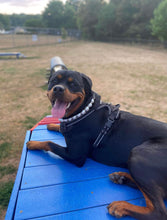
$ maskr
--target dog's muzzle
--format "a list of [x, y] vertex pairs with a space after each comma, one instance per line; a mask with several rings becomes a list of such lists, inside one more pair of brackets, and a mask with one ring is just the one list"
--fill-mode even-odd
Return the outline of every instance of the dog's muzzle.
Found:
[[56, 85], [55, 87], [54, 85], [53, 91], [56, 96], [60, 96], [64, 93], [65, 89], [65, 87], [61, 85]]

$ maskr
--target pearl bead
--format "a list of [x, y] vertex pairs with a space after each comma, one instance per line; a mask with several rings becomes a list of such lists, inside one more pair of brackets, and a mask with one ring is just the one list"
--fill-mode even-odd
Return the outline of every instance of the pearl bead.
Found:
[[82, 112], [70, 118], [66, 119], [59, 119], [60, 122], [70, 122], [76, 119], [81, 117], [82, 115], [86, 114], [86, 111], [87, 113], [92, 106], [95, 100], [95, 98], [92, 98], [90, 103], [89, 103], [87, 107], [84, 107], [86, 108], [82, 110]]
[[84, 110], [83, 109], [82, 114], [85, 114], [87, 112]]

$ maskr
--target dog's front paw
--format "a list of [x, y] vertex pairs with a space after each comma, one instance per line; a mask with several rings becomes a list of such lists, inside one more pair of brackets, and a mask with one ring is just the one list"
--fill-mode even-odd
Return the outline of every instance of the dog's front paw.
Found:
[[117, 218], [120, 218], [124, 216], [128, 215], [126, 208], [126, 207], [128, 204], [127, 202], [123, 201], [116, 201], [118, 202], [113, 202], [109, 205], [107, 207], [108, 210], [111, 215]]
[[34, 150], [39, 149], [39, 146], [40, 142], [38, 141], [30, 141], [26, 143], [27, 148], [30, 150]]
[[30, 141], [28, 142], [27, 143], [27, 148], [30, 150], [40, 150], [51, 151], [49, 144], [51, 142], [47, 141], [42, 142], [38, 141]]

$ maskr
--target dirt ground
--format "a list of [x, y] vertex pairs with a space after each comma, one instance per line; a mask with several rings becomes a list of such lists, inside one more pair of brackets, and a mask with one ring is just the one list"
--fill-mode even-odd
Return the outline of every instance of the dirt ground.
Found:
[[[45, 83], [46, 79], [46, 68], [50, 67], [50, 59], [55, 56], [60, 56], [65, 64], [68, 68], [74, 70], [87, 74], [93, 81], [93, 89], [101, 95], [103, 101], [110, 102], [114, 104], [121, 103], [121, 109], [129, 111], [133, 113], [142, 115], [167, 122], [167, 50], [160, 48], [153, 48], [141, 46], [113, 44], [105, 43], [77, 41], [79, 42], [71, 42], [46, 46], [21, 48], [12, 50], [21, 52], [28, 57], [24, 59], [17, 59], [13, 58], [9, 59], [0, 59], [0, 137], [0, 144], [7, 142], [11, 144], [11, 147], [7, 157], [2, 158], [0, 165], [11, 165], [18, 167], [24, 140], [27, 129], [25, 119], [30, 118], [38, 121], [45, 115], [50, 114], [50, 104], [46, 96], [46, 91], [41, 88]], [[16, 173], [4, 176], [0, 181], [1, 183], [15, 178]]]

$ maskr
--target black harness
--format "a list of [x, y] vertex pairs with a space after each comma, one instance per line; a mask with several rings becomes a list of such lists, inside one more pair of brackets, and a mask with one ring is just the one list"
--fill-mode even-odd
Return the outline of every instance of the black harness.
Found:
[[113, 109], [112, 107], [114, 106], [111, 106], [111, 104], [104, 103], [102, 107], [107, 107], [109, 112], [108, 118], [103, 128], [99, 134], [94, 142], [93, 147], [96, 148], [98, 147], [105, 136], [111, 128], [115, 121], [116, 120], [117, 120], [119, 116], [120, 110], [119, 111], [120, 106], [119, 104], [115, 105]]
[[96, 111], [97, 111], [103, 108], [107, 108], [108, 110], [108, 116], [107, 120], [104, 125], [104, 126], [98, 135], [96, 139], [93, 144], [94, 149], [95, 148], [98, 148], [103, 139], [112, 127], [115, 121], [119, 118], [120, 110], [119, 111], [120, 106], [119, 104], [115, 105], [115, 106], [111, 104], [106, 103], [102, 103], [95, 108], [96, 109], [89, 110], [86, 114], [81, 117], [74, 120], [70, 122], [61, 122], [60, 127], [60, 131], [63, 133], [68, 132], [72, 126], [73, 126], [77, 123], [83, 120], [92, 114]]

